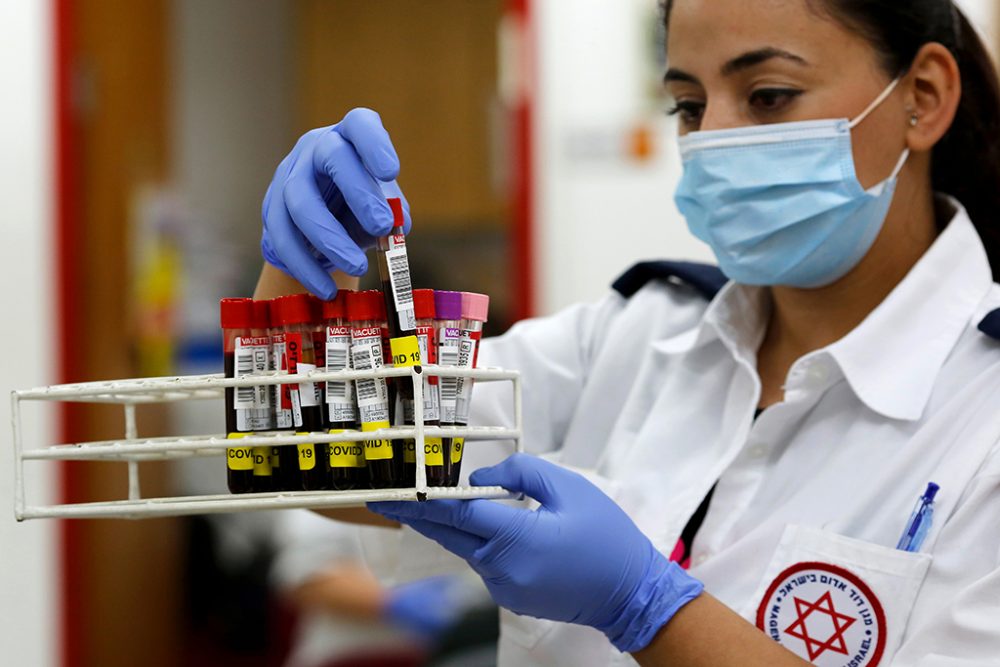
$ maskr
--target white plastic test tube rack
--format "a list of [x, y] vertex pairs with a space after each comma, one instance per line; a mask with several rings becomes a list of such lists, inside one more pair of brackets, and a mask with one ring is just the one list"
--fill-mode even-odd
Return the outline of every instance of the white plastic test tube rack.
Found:
[[[512, 441], [514, 450], [522, 451], [522, 411], [520, 377], [516, 371], [425, 366], [405, 368], [385, 368], [374, 371], [312, 372], [293, 376], [283, 372], [227, 379], [222, 374], [105, 381], [51, 386], [12, 392], [12, 421], [15, 458], [15, 515], [18, 520], [45, 518], [141, 518], [278, 509], [352, 507], [373, 501], [494, 498], [511, 498], [515, 495], [500, 487], [431, 487], [426, 484], [424, 437], [465, 438], [467, 443], [479, 440]], [[306, 491], [142, 498], [138, 462], [192, 457], [225, 457], [225, 450], [235, 444], [225, 434], [181, 437], [138, 438], [135, 405], [224, 397], [224, 388], [380, 378], [408, 377], [413, 385], [415, 425], [369, 432], [311, 433], [305, 437], [276, 432], [247, 436], [237, 441], [240, 447], [288, 445], [329, 442], [359, 441], [371, 439], [415, 439], [416, 486], [407, 488], [336, 491]], [[497, 426], [459, 427], [427, 426], [423, 422], [423, 374], [445, 377], [467, 377], [479, 382], [511, 382], [515, 420], [514, 429]], [[26, 498], [24, 467], [26, 461], [122, 461], [128, 464], [128, 498], [114, 501], [50, 505], [30, 505]], [[74, 402], [123, 405], [125, 439], [25, 448], [20, 405], [25, 401]], [[225, 477], [225, 463], [218, 462], [219, 477]]]

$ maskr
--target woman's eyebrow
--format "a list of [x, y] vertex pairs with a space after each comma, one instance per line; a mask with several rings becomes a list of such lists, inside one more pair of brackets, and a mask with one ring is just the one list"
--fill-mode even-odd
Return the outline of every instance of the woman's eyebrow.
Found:
[[727, 62], [721, 69], [721, 75], [730, 76], [736, 73], [756, 66], [773, 59], [783, 59], [802, 66], [810, 65], [804, 58], [784, 50], [772, 47], [766, 47], [745, 53]]
[[[721, 69], [722, 76], [727, 77], [750, 68], [754, 67], [773, 59], [780, 59], [792, 62], [801, 66], [809, 66], [808, 62], [802, 57], [787, 51], [772, 47], [766, 47], [741, 54], [724, 64]], [[664, 76], [664, 83], [674, 82], [676, 81], [700, 84], [700, 80], [695, 76], [680, 69], [670, 68]]]

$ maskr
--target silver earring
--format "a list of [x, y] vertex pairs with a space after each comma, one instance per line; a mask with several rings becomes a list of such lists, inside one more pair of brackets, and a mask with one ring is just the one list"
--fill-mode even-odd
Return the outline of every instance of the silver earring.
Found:
[[919, 119], [918, 115], [914, 113], [914, 114], [911, 115], [910, 120], [910, 125], [911, 127], [915, 127], [919, 124]]

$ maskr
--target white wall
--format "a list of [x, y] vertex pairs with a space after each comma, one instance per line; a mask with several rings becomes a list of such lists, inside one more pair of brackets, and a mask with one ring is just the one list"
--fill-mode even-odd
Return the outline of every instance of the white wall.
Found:
[[957, 0], [957, 3], [987, 39], [995, 56], [1000, 52], [1000, 44], [997, 44], [997, 40], [1000, 36], [1000, 3], [996, 0]]
[[[657, 14], [655, 0], [574, 0], [571, 6], [561, 0], [536, 0], [537, 89], [536, 158], [537, 188], [535, 238], [539, 313], [547, 313], [574, 302], [601, 298], [614, 278], [636, 261], [647, 258], [693, 258], [711, 261], [710, 250], [691, 236], [671, 200], [680, 171], [672, 125], [661, 112], [665, 105], [652, 102], [649, 87], [656, 87], [663, 63], [655, 64], [650, 44]], [[645, 163], [635, 162], [622, 149], [627, 131], [640, 121], [652, 124], [658, 145], [655, 158]]]
[[[0, 608], [0, 662], [6, 665], [45, 667], [56, 663], [60, 641], [57, 611], [56, 523], [42, 520], [18, 525], [13, 518], [13, 462], [8, 397], [10, 390], [50, 383], [54, 375], [54, 309], [53, 216], [51, 80], [51, 22], [49, 2], [0, 2], [0, 74], [4, 100], [0, 120], [0, 280], [5, 287], [0, 301], [4, 314], [4, 326], [0, 330], [0, 349], [6, 350], [0, 370]], [[54, 496], [55, 476], [41, 463], [29, 466], [27, 481], [38, 503]], [[33, 443], [52, 442], [51, 413], [33, 409], [25, 425]]]

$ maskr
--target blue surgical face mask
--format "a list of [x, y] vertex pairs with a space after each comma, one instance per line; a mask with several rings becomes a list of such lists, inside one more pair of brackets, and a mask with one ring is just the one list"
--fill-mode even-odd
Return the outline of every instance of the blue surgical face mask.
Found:
[[736, 282], [754, 285], [780, 285], [807, 288], [825, 286], [844, 276], [860, 262], [875, 241], [888, 213], [899, 174], [909, 155], [907, 148], [889, 178], [866, 191], [856, 177], [850, 132], [890, 96], [898, 83], [898, 78], [854, 122], [847, 119], [796, 122], [692, 133], [679, 139], [684, 172], [674, 199], [694, 235], [711, 246], [723, 272]]

